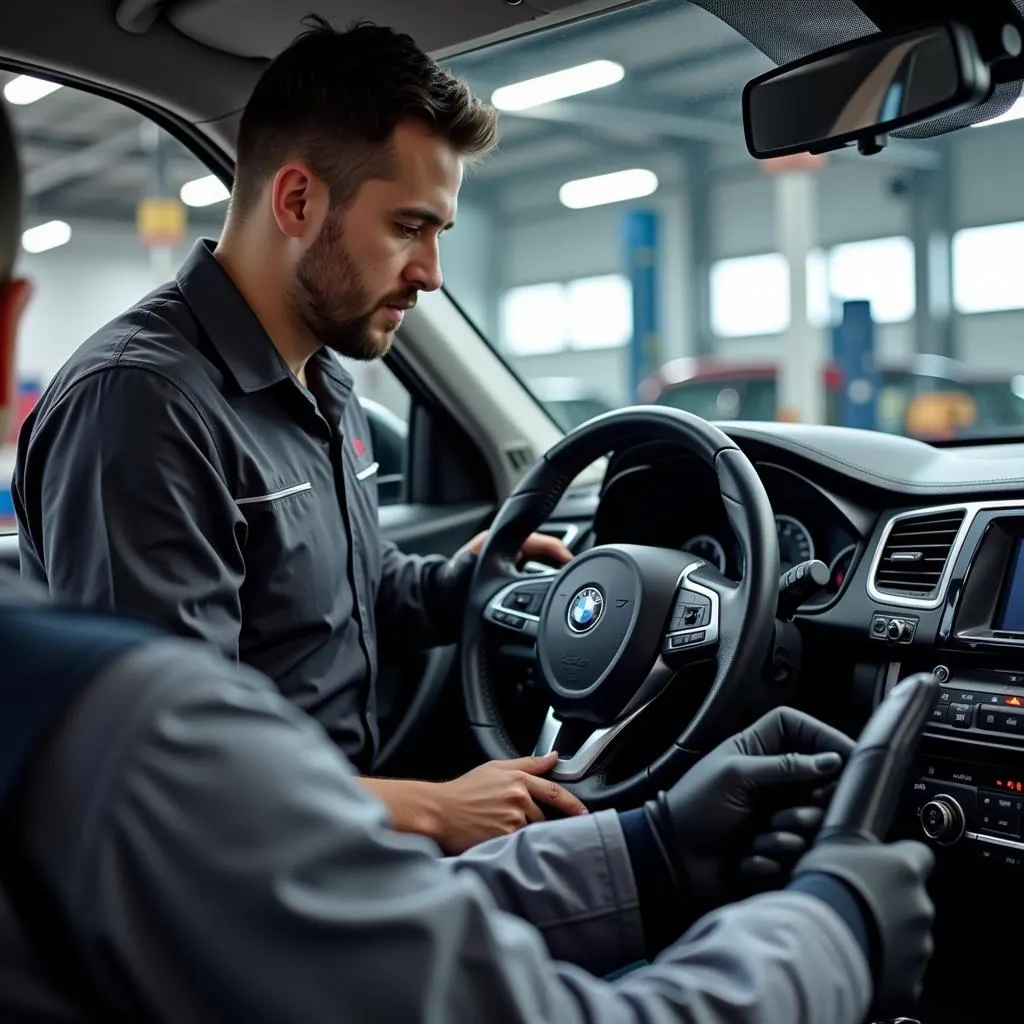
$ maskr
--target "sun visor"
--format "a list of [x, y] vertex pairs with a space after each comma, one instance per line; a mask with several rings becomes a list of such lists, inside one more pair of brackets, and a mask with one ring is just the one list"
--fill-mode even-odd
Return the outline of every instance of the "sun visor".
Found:
[[[207, 46], [244, 57], [272, 58], [289, 44], [303, 29], [302, 19], [313, 9], [341, 30], [368, 15], [376, 24], [389, 26], [412, 35], [420, 47], [431, 52], [525, 24], [537, 17], [538, 9], [526, 3], [511, 5], [502, 0], [477, 0], [473, 3], [457, 0], [375, 0], [371, 6], [363, 0], [325, 0], [313, 6], [308, 0], [182, 0], [170, 3], [153, 0], [122, 0], [118, 10], [118, 22], [129, 31], [144, 31], [159, 15], [185, 35]], [[549, 0], [540, 8], [565, 6], [568, 1]]]

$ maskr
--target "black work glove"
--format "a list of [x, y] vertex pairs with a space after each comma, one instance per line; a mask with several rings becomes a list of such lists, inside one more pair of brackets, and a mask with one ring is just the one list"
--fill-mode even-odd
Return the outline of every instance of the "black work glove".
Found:
[[808, 847], [821, 822], [822, 810], [813, 803], [823, 803], [855, 744], [845, 734], [795, 709], [784, 707], [769, 712], [743, 732], [733, 736], [705, 755], [674, 787], [644, 804], [648, 820], [660, 840], [675, 877], [683, 919], [691, 922], [714, 908], [749, 894], [752, 880], [781, 884]]
[[815, 845], [799, 862], [794, 872], [794, 879], [813, 872], [831, 875], [847, 885], [857, 897], [869, 931], [869, 958], [875, 985], [874, 1014], [885, 1014], [907, 1007], [920, 997], [924, 974], [933, 951], [932, 928], [935, 910], [925, 886], [934, 864], [934, 855], [925, 844], [910, 840], [891, 843], [828, 839]]

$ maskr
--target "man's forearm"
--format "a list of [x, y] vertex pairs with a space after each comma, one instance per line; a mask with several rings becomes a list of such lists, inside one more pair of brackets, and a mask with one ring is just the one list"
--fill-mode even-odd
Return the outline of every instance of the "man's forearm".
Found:
[[444, 819], [439, 784], [416, 780], [395, 779], [360, 776], [356, 781], [386, 805], [390, 813], [390, 821], [394, 830], [424, 835], [439, 843]]

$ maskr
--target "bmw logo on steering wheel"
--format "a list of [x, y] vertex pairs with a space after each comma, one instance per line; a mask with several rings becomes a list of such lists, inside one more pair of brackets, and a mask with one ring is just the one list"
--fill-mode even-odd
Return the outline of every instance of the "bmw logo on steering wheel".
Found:
[[577, 592], [569, 602], [567, 617], [567, 623], [570, 629], [577, 633], [584, 633], [594, 628], [601, 618], [604, 608], [604, 597], [600, 590], [593, 586], [586, 586]]

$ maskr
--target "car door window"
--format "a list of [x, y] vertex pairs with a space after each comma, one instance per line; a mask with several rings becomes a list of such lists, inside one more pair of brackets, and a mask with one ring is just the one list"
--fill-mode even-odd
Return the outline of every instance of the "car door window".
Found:
[[[0, 450], [0, 532], [14, 532], [16, 527], [9, 488], [18, 433], [42, 390], [72, 352], [96, 330], [172, 277], [196, 239], [219, 236], [228, 189], [182, 144], [143, 115], [112, 100], [66, 86], [46, 90], [20, 90], [20, 94], [37, 97], [33, 101], [8, 104], [20, 140], [26, 198], [22, 247], [16, 270], [34, 281], [35, 291], [21, 326], [18, 351], [18, 403], [11, 429]], [[20, 76], [5, 75], [7, 83]]]
[[378, 501], [381, 506], [398, 504], [406, 500], [409, 400], [408, 392], [383, 362], [368, 364], [342, 360], [346, 368], [353, 375], [357, 395], [369, 422], [374, 459], [377, 464]]
[[[72, 352], [96, 330], [173, 277], [195, 240], [220, 236], [229, 191], [189, 149], [142, 114], [108, 98], [63, 86], [47, 91], [21, 91], [39, 97], [32, 103], [8, 104], [22, 143], [27, 213], [17, 271], [33, 279], [37, 289], [20, 330], [18, 403], [9, 434], [0, 445], [0, 533], [14, 533], [16, 526], [10, 490], [18, 432], [42, 390]], [[377, 461], [380, 504], [392, 504], [403, 499], [408, 395], [383, 363], [347, 366], [356, 378], [357, 395], [365, 399]]]

